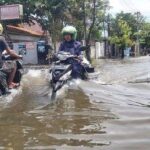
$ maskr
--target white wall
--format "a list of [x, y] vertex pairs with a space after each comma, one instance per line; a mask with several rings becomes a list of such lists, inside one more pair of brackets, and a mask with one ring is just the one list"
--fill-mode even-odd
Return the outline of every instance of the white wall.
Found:
[[19, 52], [19, 45], [26, 45], [26, 53], [27, 51], [26, 55], [23, 56], [23, 60], [24, 64], [38, 64], [37, 48], [37, 42], [21, 42], [19, 43], [15, 43], [13, 44], [13, 48], [18, 54]]
[[104, 49], [104, 43], [96, 42], [95, 44], [96, 58], [96, 59], [101, 58], [105, 56]]

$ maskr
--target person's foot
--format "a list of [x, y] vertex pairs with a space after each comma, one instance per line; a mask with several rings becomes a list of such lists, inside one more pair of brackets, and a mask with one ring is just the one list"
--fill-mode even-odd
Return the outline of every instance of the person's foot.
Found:
[[11, 89], [19, 87], [19, 84], [13, 83], [13, 82], [8, 86], [9, 88], [10, 89]]

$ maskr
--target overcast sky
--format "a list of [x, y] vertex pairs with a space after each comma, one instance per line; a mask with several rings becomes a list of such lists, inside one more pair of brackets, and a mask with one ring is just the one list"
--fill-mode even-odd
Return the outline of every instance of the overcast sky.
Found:
[[140, 11], [143, 15], [147, 17], [148, 20], [150, 20], [150, 0], [108, 0], [110, 1], [110, 5], [114, 8], [111, 9], [111, 12], [116, 13], [121, 11], [128, 12], [135, 12]]

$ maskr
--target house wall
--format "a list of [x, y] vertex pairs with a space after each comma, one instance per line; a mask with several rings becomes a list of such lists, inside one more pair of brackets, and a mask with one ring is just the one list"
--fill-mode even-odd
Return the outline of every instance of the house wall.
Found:
[[104, 51], [104, 43], [96, 42], [97, 43], [93, 43], [95, 44], [91, 46], [91, 58], [97, 59], [102, 58], [105, 56]]
[[23, 51], [23, 53], [25, 52], [25, 55], [24, 53], [23, 56], [23, 63], [26, 64], [38, 64], [37, 48], [37, 42], [20, 42], [16, 43], [13, 43], [13, 47], [15, 51], [19, 54], [20, 53], [21, 55]]
[[20, 42], [38, 42], [40, 39], [40, 37], [31, 36], [25, 35], [9, 34], [10, 39], [15, 42], [17, 41]]

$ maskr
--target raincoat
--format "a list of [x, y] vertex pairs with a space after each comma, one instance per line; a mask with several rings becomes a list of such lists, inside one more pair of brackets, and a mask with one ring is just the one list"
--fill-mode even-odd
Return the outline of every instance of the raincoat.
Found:
[[[59, 51], [63, 51], [71, 53], [73, 55], [75, 55], [80, 56], [81, 54], [81, 49], [80, 51], [81, 45], [81, 43], [77, 41], [73, 40], [69, 42], [65, 41], [63, 41], [60, 46]], [[72, 61], [74, 62], [71, 62], [72, 66], [72, 77], [75, 78], [81, 78], [81, 74], [83, 73], [83, 67], [80, 62], [76, 61]]]

